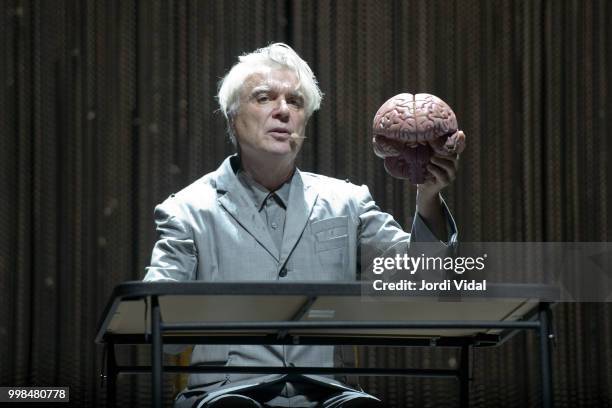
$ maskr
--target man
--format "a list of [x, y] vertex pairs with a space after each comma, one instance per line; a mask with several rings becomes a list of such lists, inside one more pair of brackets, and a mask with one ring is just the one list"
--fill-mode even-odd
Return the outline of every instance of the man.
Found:
[[[417, 189], [417, 211], [411, 237], [389, 215], [378, 210], [367, 187], [297, 170], [294, 163], [302, 145], [308, 120], [321, 103], [321, 93], [310, 67], [288, 45], [277, 43], [242, 56], [221, 82], [218, 96], [221, 110], [227, 119], [228, 131], [239, 153], [226, 159], [216, 171], [206, 175], [156, 207], [155, 216], [160, 237], [155, 246], [145, 280], [208, 281], [237, 280], [355, 280], [360, 251], [381, 244], [412, 240], [449, 242], [456, 239], [456, 227], [438, 192], [455, 178], [458, 158], [446, 159], [434, 157], [428, 168], [432, 177]], [[363, 392], [354, 390], [328, 378], [315, 376], [203, 375], [190, 375], [189, 388], [176, 399], [176, 406], [235, 407], [243, 406], [342, 407], [380, 406], [379, 400]], [[334, 347], [290, 346], [239, 346], [208, 345], [194, 347], [192, 364], [331, 366], [334, 360]]]

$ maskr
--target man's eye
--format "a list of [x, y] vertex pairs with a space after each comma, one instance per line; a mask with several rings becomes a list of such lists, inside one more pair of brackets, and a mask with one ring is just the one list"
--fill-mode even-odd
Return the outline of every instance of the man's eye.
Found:
[[288, 101], [289, 103], [290, 104], [297, 107], [302, 107], [303, 105], [303, 100], [302, 100], [299, 98], [294, 98], [296, 99], [291, 99]]
[[257, 96], [256, 99], [258, 103], [265, 103], [269, 101], [270, 100], [268, 96], [264, 95], [259, 95], [261, 96]]

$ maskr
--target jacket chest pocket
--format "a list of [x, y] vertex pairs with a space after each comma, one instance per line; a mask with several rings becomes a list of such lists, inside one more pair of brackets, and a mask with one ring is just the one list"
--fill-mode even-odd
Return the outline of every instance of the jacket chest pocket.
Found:
[[315, 221], [311, 223], [311, 228], [312, 232], [315, 237], [315, 252], [322, 265], [333, 265], [340, 266], [345, 265], [347, 261], [348, 237], [348, 216], [341, 216]]

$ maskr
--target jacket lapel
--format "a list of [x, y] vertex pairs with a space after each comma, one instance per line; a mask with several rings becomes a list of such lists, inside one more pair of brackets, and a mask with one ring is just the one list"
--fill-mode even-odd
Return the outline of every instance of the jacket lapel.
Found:
[[232, 168], [230, 161], [234, 155], [224, 161], [224, 163], [218, 168], [216, 182], [218, 203], [251, 235], [278, 261], [278, 251], [261, 216], [249, 198], [245, 190], [238, 180]]
[[284, 236], [282, 243], [279, 265], [279, 270], [283, 267], [300, 238], [309, 219], [318, 196], [316, 189], [309, 184], [305, 184], [300, 172], [297, 168], [290, 191], [285, 223]]

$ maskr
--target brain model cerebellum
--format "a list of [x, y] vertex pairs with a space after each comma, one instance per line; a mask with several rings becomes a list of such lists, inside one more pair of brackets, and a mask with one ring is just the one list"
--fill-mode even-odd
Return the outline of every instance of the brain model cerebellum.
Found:
[[426, 167], [435, 152], [443, 156], [452, 156], [462, 151], [464, 147], [464, 139], [458, 137], [458, 130], [456, 116], [449, 106], [442, 100], [434, 95], [402, 93], [391, 98], [380, 107], [373, 120], [373, 145], [375, 154], [379, 157], [384, 159], [384, 165], [387, 172], [397, 178], [408, 179], [414, 184], [421, 184], [425, 182], [429, 173]]

